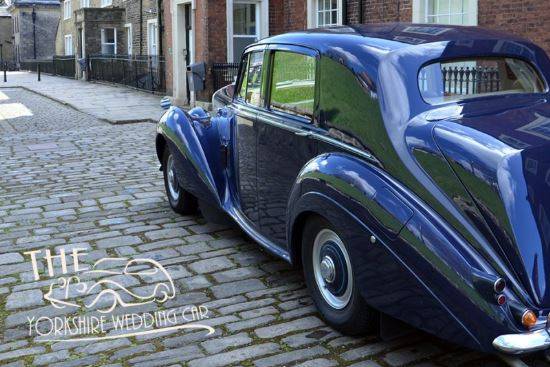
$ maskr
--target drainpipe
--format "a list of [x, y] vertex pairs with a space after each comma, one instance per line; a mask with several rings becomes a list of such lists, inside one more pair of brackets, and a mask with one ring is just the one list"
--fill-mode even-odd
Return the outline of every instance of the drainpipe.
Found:
[[157, 14], [158, 34], [158, 52], [159, 60], [161, 59], [160, 58], [163, 54], [163, 44], [161, 35], [163, 34], [162, 13], [161, 8], [162, 0], [157, 0]]
[[342, 2], [342, 15], [343, 19], [342, 24], [344, 25], [348, 25], [348, 17], [349, 19], [347, 12], [347, 2], [348, 1], [344, 0]]
[[141, 57], [143, 53], [143, 51], [142, 53], [143, 39], [143, 0], [140, 0], [139, 3], [139, 9], [140, 15], [139, 19], [140, 25], [139, 47], [139, 53]]
[[363, 0], [359, 0], [359, 23], [362, 24], [364, 19], [363, 18]]
[[34, 59], [36, 60], [37, 57], [36, 52], [36, 34], [35, 30], [36, 14], [34, 6], [33, 6], [32, 10], [32, 14], [33, 32], [33, 51]]

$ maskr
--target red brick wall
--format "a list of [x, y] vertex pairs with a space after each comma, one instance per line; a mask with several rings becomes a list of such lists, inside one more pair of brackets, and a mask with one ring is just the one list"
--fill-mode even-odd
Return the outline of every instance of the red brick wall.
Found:
[[[534, 42], [550, 53], [550, 9], [550, 5], [547, 0], [478, 0], [478, 24], [483, 27], [505, 31], [522, 36]], [[412, 22], [412, 0], [363, 0], [363, 23], [368, 23], [398, 21]], [[351, 25], [359, 22], [359, 0], [348, 0], [348, 20]]]
[[298, 30], [302, 30], [307, 28], [307, 4], [306, 0], [283, 0], [284, 4], [283, 25], [283, 32]]
[[208, 18], [206, 24], [209, 40], [208, 58], [209, 62], [227, 62], [227, 34], [226, 1], [216, 0], [208, 0]]
[[269, 31], [270, 35], [275, 35], [280, 34], [285, 32], [284, 21], [284, 6], [285, 0], [269, 0]]
[[[412, 0], [395, 0], [391, 1], [385, 0], [363, 0], [363, 23], [395, 22], [397, 21], [410, 22], [412, 19]], [[355, 24], [359, 22], [359, 4], [360, 0], [348, 0], [347, 5], [348, 22], [351, 24]]]
[[270, 14], [269, 17], [269, 31], [270, 35], [275, 35], [291, 31], [305, 29], [307, 26], [307, 7], [306, 0], [270, 0], [269, 9]]
[[479, 0], [478, 7], [478, 24], [481, 26], [505, 31], [528, 38], [550, 53], [550, 3], [546, 0]]

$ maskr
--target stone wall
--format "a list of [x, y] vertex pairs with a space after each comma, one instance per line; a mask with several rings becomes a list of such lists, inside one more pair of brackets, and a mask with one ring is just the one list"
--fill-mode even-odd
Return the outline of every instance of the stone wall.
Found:
[[53, 6], [35, 5], [36, 18], [35, 23], [35, 31], [33, 35], [32, 7], [22, 6], [13, 7], [10, 11], [13, 17], [18, 17], [19, 31], [15, 35], [15, 45], [18, 46], [20, 61], [31, 60], [35, 58], [34, 48], [36, 47], [36, 59], [51, 59], [55, 53], [55, 43], [60, 14], [59, 10], [59, 6]]
[[[101, 0], [90, 0], [90, 7], [82, 10], [91, 11], [98, 10], [109, 11], [109, 9], [122, 9], [123, 13], [119, 21], [115, 22], [110, 21], [103, 26], [99, 25], [93, 26], [89, 25], [91, 34], [85, 34], [86, 42], [91, 44], [92, 48], [87, 53], [88, 55], [98, 53], [94, 51], [100, 50], [101, 38], [97, 43], [96, 28], [117, 27], [117, 54], [128, 54], [127, 31], [125, 26], [129, 24], [132, 30], [132, 51], [133, 55], [148, 55], [147, 28], [147, 24], [148, 20], [157, 20], [158, 16], [157, 5], [157, 0], [113, 0], [112, 5], [105, 7], [101, 7]], [[63, 2], [61, 8], [61, 17], [60, 26], [56, 38], [56, 54], [62, 55], [65, 53], [64, 46], [64, 36], [68, 34], [73, 34], [73, 50], [78, 53], [80, 40], [78, 34], [78, 28], [82, 26], [77, 21], [75, 13], [81, 9], [80, 4], [80, 0], [64, 0], [71, 1], [73, 14], [69, 19], [63, 19]], [[86, 22], [101, 21], [101, 19], [93, 19], [94, 13], [87, 13]], [[164, 47], [166, 43], [162, 36], [159, 36], [159, 48], [162, 41]], [[88, 36], [94, 39], [87, 41]], [[163, 11], [161, 4], [161, 14]]]
[[2, 58], [4, 61], [13, 62], [14, 58], [13, 43], [8, 43], [5, 41], [13, 42], [12, 35], [13, 37], [13, 23], [12, 18], [8, 16], [9, 17], [0, 17], [0, 44], [2, 44]]
[[125, 29], [123, 28], [125, 10], [120, 8], [85, 8], [77, 11], [77, 28], [80, 24], [79, 20], [82, 19], [82, 24], [85, 34], [85, 48], [87, 56], [101, 54], [101, 29], [106, 28], [115, 28], [117, 41], [117, 54], [125, 54], [127, 41]]

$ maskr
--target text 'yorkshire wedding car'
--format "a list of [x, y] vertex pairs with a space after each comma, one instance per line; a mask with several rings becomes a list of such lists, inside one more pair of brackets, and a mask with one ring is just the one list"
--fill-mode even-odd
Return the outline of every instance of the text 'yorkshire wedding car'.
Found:
[[328, 323], [344, 333], [355, 334], [377, 327], [381, 313], [456, 343], [484, 351], [517, 354], [550, 348], [547, 320], [550, 309], [550, 107], [548, 89], [550, 60], [539, 47], [523, 39], [474, 27], [404, 24], [384, 24], [295, 32], [266, 39], [245, 49], [236, 83], [215, 93], [212, 116], [199, 107], [187, 112], [171, 106], [158, 124], [157, 153], [162, 165], [169, 202], [175, 211], [188, 214], [200, 207], [207, 218], [218, 210], [232, 218], [247, 234], [272, 253], [302, 267], [317, 308]]

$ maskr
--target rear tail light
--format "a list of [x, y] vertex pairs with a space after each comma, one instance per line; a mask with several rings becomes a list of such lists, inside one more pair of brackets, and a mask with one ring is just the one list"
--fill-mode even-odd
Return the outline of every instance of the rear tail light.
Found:
[[521, 319], [521, 321], [522, 325], [528, 329], [530, 329], [536, 325], [537, 321], [537, 317], [535, 313], [531, 310], [527, 309], [523, 312]]
[[506, 283], [504, 279], [503, 278], [499, 278], [494, 282], [493, 287], [493, 289], [495, 293], [499, 294], [503, 293], [506, 287]]

